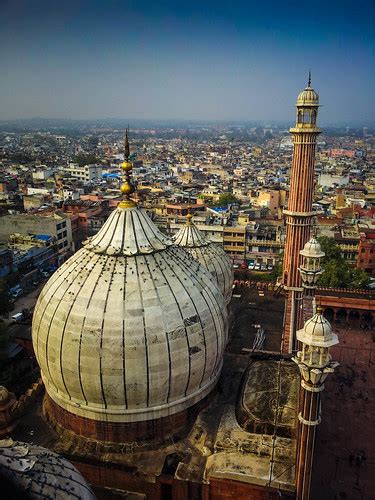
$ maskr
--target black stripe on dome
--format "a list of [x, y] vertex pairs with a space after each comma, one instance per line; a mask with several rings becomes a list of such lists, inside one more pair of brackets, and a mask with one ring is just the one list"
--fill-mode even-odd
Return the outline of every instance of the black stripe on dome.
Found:
[[[150, 391], [149, 368], [148, 342], [146, 331], [145, 317], [142, 313], [142, 318], [144, 338], [145, 351], [146, 361], [146, 365], [147, 387], [147, 394], [146, 398], [147, 403], [147, 407], [149, 407]], [[134, 260], [135, 270], [138, 282], [138, 286], [142, 312], [143, 312], [145, 307], [143, 299], [142, 286], [140, 279], [140, 274], [138, 268], [138, 260], [136, 257]]]
[[[179, 302], [174, 292], [174, 288], [171, 284], [168, 278], [168, 273], [165, 273], [160, 265], [160, 262], [158, 262], [159, 265], [164, 278], [168, 286], [176, 304], [179, 312], [180, 313], [181, 323], [185, 332], [185, 337], [187, 345], [188, 372], [188, 376], [184, 394], [185, 398], [187, 394], [187, 389], [190, 381], [191, 367], [191, 361], [189, 353], [190, 345], [188, 335], [187, 328], [184, 322], [184, 316], [181, 309]], [[164, 266], [168, 266], [172, 272], [169, 274], [172, 274], [180, 281], [173, 268], [171, 268], [170, 261], [171, 260], [167, 259], [165, 253], [158, 254], [159, 258], [163, 260]], [[183, 286], [183, 289], [190, 299], [190, 295]], [[168, 258], [173, 251], [172, 248], [171, 251], [168, 251]], [[168, 399], [170, 396], [170, 388], [169, 392]], [[166, 267], [163, 268], [166, 270]], [[170, 382], [171, 385], [171, 379]]]
[[[213, 373], [215, 373], [217, 365], [219, 353], [219, 335], [214, 315], [212, 310], [203, 294], [203, 290], [207, 289], [207, 283], [201, 281], [197, 278], [197, 274], [192, 273], [189, 275], [185, 269], [181, 269], [185, 275], [194, 282], [198, 283], [203, 289], [201, 295], [202, 298], [206, 304], [207, 309], [210, 313], [215, 330], [216, 342], [216, 354]], [[219, 318], [221, 314], [220, 307], [217, 311], [215, 304], [214, 307]], [[192, 259], [198, 267], [202, 265], [199, 263], [192, 258]], [[179, 255], [177, 262], [183, 259]], [[177, 256], [174, 256], [175, 261]], [[211, 303], [216, 301], [211, 300]], [[203, 330], [203, 331], [205, 335], [205, 331]], [[203, 376], [202, 380], [205, 378]], [[179, 265], [180, 267], [180, 262]]]
[[[61, 334], [60, 349], [60, 354], [59, 352], [60, 360], [60, 370], [62, 379], [66, 392], [71, 400], [71, 396], [66, 384], [64, 375], [63, 364], [63, 347], [64, 339], [66, 328], [69, 318], [71, 312], [75, 303], [76, 298], [82, 290], [86, 282], [90, 275], [88, 272], [87, 275], [79, 285], [79, 289], [74, 295], [74, 299], [71, 303], [67, 314], [64, 322], [64, 326]], [[82, 278], [81, 273], [85, 266], [82, 266], [78, 273], [76, 278]], [[78, 370], [80, 373], [79, 365]], [[61, 300], [58, 306], [60, 306]], [[74, 280], [72, 283], [73, 284]]]

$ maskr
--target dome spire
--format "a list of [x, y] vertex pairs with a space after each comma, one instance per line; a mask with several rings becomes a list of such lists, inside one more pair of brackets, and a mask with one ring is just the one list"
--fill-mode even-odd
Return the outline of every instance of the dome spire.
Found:
[[124, 173], [123, 176], [124, 181], [120, 188], [121, 192], [124, 194], [124, 198], [119, 204], [119, 208], [131, 208], [136, 206], [136, 204], [130, 197], [131, 194], [135, 192], [135, 188], [132, 182], [131, 174], [133, 166], [130, 160], [130, 151], [128, 133], [128, 128], [127, 126], [125, 135], [124, 158], [124, 162], [120, 165]]
[[129, 142], [128, 133], [129, 125], [126, 129], [125, 138], [125, 144], [124, 157], [125, 161], [129, 161], [130, 151]]
[[192, 208], [190, 204], [189, 203], [187, 217], [186, 226], [192, 226], [192, 219], [193, 217], [192, 212]]
[[311, 87], [311, 69], [309, 69], [308, 80], [308, 87]]

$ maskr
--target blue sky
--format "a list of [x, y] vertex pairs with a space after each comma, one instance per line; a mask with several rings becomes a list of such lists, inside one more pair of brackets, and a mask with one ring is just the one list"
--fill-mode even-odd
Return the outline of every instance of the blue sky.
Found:
[[2, 65], [0, 84], [0, 119], [27, 117], [98, 118], [116, 117], [127, 118], [228, 120], [292, 120], [296, 95], [305, 86], [308, 69], [312, 70], [313, 85], [321, 96], [321, 123], [374, 124], [375, 40], [375, 1], [273, 1], [190, 1], [64, 0], [0, 0], [0, 58]]

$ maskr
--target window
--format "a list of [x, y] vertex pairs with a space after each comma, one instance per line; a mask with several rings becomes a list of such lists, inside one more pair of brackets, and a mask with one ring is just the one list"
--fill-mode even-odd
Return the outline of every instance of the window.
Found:
[[63, 237], [66, 237], [67, 235], [67, 231], [65, 231], [67, 230], [63, 231], [62, 235], [63, 233]]
[[62, 221], [61, 227], [64, 228], [66, 227], [66, 221], [64, 221], [63, 223]]
[[66, 241], [65, 240], [63, 245], [64, 247], [68, 246], [68, 242]]
[[57, 224], [56, 229], [58, 231], [62, 228], [62, 224], [60, 223], [61, 224]]
[[61, 240], [63, 236], [63, 234], [62, 233], [58, 233], [57, 237], [58, 235], [58, 240]]
[[62, 249], [63, 247], [63, 243], [60, 243], [58, 246], [59, 249]]

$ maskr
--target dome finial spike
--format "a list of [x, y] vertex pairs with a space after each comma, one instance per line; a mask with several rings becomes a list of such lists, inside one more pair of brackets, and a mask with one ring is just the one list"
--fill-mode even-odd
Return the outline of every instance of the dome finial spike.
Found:
[[125, 136], [125, 142], [124, 157], [125, 161], [128, 161], [129, 159], [130, 153], [129, 140], [128, 135], [129, 125], [126, 129]]
[[135, 187], [132, 182], [132, 178], [131, 175], [133, 166], [129, 159], [130, 155], [129, 139], [128, 134], [129, 127], [127, 127], [125, 134], [124, 160], [121, 166], [124, 173], [124, 181], [120, 188], [121, 191], [124, 195], [124, 199], [119, 204], [119, 208], [130, 208], [136, 206], [135, 202], [129, 196], [135, 192]]
[[311, 69], [309, 69], [308, 80], [308, 87], [312, 86], [311, 85]]

